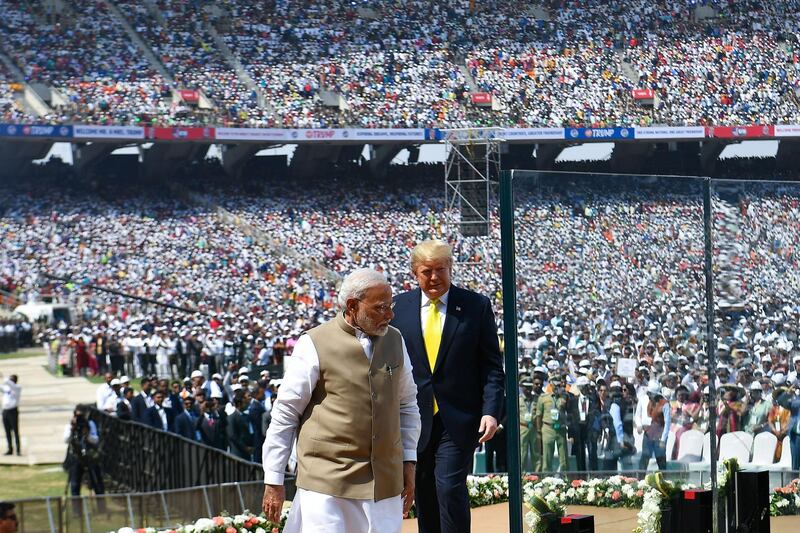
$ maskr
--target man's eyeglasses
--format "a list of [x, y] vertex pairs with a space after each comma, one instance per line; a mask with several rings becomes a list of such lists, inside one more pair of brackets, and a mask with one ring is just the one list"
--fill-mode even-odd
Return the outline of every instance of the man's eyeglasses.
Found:
[[[395, 309], [396, 302], [392, 302], [392, 303], [388, 305], [384, 304], [377, 306], [372, 307], [374, 310], [382, 314], [384, 314], [391, 310]], [[359, 299], [358, 301], [364, 301], [360, 299]]]

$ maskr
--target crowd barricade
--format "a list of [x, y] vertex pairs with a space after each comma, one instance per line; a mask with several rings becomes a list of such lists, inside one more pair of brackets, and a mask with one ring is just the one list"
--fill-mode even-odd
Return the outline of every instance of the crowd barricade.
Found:
[[90, 417], [96, 422], [100, 439], [99, 460], [110, 489], [118, 492], [168, 490], [207, 485], [246, 481], [255, 481], [263, 479], [262, 465], [243, 460], [227, 452], [185, 438], [175, 434], [159, 430], [137, 422], [123, 421], [92, 408]]
[[[200, 516], [217, 516], [223, 513], [232, 515], [248, 511], [259, 514], [265, 485], [260, 481], [243, 481], [152, 492], [94, 495], [75, 497], [56, 497], [18, 500], [14, 501], [19, 522], [19, 533], [86, 533], [114, 531], [127, 526], [135, 529], [152, 527], [161, 528], [194, 523]], [[286, 479], [287, 500], [293, 499], [295, 491], [294, 477], [288, 475]]]

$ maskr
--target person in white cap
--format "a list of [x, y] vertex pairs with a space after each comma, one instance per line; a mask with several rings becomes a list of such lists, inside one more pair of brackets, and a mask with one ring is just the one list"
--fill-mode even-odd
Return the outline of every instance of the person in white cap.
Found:
[[671, 420], [671, 412], [670, 405], [662, 395], [661, 386], [655, 382], [651, 382], [648, 386], [647, 393], [649, 398], [646, 410], [643, 414], [641, 422], [641, 429], [643, 433], [642, 450], [639, 466], [639, 470], [646, 470], [651, 457], [655, 457], [658, 467], [662, 471], [666, 469], [666, 446]]
[[115, 378], [111, 380], [110, 385], [112, 390], [112, 394], [107, 397], [105, 402], [101, 410], [113, 416], [117, 416], [116, 415], [117, 406], [119, 399], [121, 384], [120, 380]]
[[767, 419], [771, 404], [764, 399], [762, 394], [763, 390], [762, 385], [757, 381], [753, 381], [749, 388], [749, 398], [743, 419], [743, 430], [748, 433], [755, 435], [768, 429], [767, 424]]
[[403, 517], [413, 504], [417, 447], [421, 423], [410, 359], [400, 332], [389, 324], [394, 315], [391, 287], [383, 274], [371, 269], [358, 269], [345, 278], [337, 295], [341, 312], [334, 319], [308, 331], [297, 342], [284, 376], [280, 392], [271, 412], [271, 419], [263, 449], [265, 488], [262, 507], [269, 520], [279, 521], [285, 497], [284, 473], [297, 435], [297, 492], [284, 532], [291, 533], [306, 531], [324, 531], [328, 533], [401, 533]]

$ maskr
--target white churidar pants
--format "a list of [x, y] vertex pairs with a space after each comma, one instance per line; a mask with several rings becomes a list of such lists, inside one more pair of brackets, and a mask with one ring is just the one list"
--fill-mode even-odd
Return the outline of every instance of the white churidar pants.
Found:
[[378, 501], [341, 498], [298, 488], [283, 533], [400, 533], [402, 528], [402, 503], [400, 495]]

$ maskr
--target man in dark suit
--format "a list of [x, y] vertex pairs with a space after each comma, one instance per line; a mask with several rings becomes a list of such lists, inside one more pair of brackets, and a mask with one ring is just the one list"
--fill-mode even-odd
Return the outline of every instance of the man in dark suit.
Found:
[[227, 427], [227, 418], [224, 411], [218, 408], [219, 396], [213, 396], [200, 405], [200, 415], [196, 423], [196, 428], [200, 433], [202, 441], [204, 444], [226, 451], [228, 446], [226, 429]]
[[156, 429], [159, 429], [165, 431], [173, 431], [173, 427], [167, 413], [165, 408], [163, 407], [164, 395], [161, 391], [157, 391], [153, 396], [154, 405], [145, 411], [145, 423]]
[[133, 389], [129, 387], [124, 387], [121, 391], [121, 395], [117, 404], [117, 417], [121, 420], [129, 421], [133, 419], [132, 410]]
[[194, 409], [194, 399], [192, 396], [188, 396], [182, 400], [184, 408], [182, 412], [175, 417], [174, 426], [175, 433], [188, 439], [194, 441], [199, 441], [199, 434], [195, 428], [198, 417]]
[[494, 316], [489, 299], [476, 293], [451, 285], [452, 253], [450, 246], [443, 241], [424, 241], [412, 250], [410, 267], [421, 288], [398, 295], [395, 300], [395, 317], [391, 324], [402, 332], [412, 362], [414, 378], [418, 388], [418, 401], [422, 422], [422, 430], [418, 445], [418, 463], [416, 471], [416, 500], [420, 533], [465, 533], [470, 531], [470, 511], [466, 480], [472, 469], [473, 454], [477, 445], [491, 439], [497, 430], [504, 394], [504, 375]]
[[145, 417], [145, 413], [147, 409], [153, 406], [153, 400], [150, 396], [151, 388], [152, 387], [150, 378], [147, 377], [143, 377], [140, 382], [141, 390], [139, 394], [135, 395], [131, 402], [132, 419], [135, 421], [147, 424], [147, 420]]
[[227, 434], [231, 453], [245, 460], [252, 460], [253, 448], [253, 430], [249, 420], [248, 416], [242, 413], [246, 403], [244, 391], [238, 390], [234, 393], [233, 402], [235, 409], [228, 417]]
[[265, 433], [262, 433], [262, 423], [264, 414], [266, 410], [264, 403], [264, 390], [262, 383], [258, 383], [253, 386], [251, 394], [252, 398], [246, 413], [253, 430], [253, 461], [261, 463], [262, 459], [263, 443], [265, 439]]

